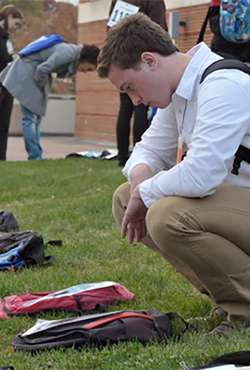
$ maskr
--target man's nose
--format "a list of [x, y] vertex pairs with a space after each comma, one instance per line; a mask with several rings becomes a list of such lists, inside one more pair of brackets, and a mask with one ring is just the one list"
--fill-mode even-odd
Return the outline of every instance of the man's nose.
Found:
[[135, 94], [129, 94], [130, 97], [134, 105], [136, 106], [140, 104], [141, 104], [142, 100], [143, 99], [139, 96]]

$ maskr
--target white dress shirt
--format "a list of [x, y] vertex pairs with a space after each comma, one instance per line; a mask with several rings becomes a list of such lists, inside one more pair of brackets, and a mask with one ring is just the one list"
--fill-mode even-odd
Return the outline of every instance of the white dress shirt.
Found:
[[[201, 197], [213, 194], [218, 186], [225, 182], [244, 187], [250, 187], [250, 165], [242, 161], [238, 176], [231, 173], [234, 155], [240, 144], [250, 148], [250, 75], [238, 70], [222, 69], [209, 74], [201, 85], [200, 81], [203, 73], [206, 68], [220, 57], [212, 52], [203, 42], [191, 49], [188, 53], [192, 58], [175, 92], [172, 97], [172, 101], [167, 108], [158, 110], [149, 129], [143, 134], [141, 142], [137, 143], [130, 158], [122, 171], [130, 183], [130, 171], [139, 164], [146, 164], [155, 176], [141, 183], [139, 189], [143, 202], [148, 207], [161, 198], [168, 196]], [[178, 140], [181, 135], [188, 149], [186, 157], [181, 163], [176, 164]]]

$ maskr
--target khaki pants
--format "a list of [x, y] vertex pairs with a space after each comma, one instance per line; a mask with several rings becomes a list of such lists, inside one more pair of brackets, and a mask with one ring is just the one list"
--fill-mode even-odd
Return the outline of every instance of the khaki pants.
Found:
[[[161, 255], [195, 286], [201, 293], [208, 294], [214, 307], [219, 306], [225, 309], [228, 313], [228, 319], [235, 324], [250, 324], [250, 189], [242, 188], [231, 185], [223, 184], [217, 190], [215, 194], [204, 198], [166, 197], [153, 204], [149, 209], [146, 217], [147, 235], [141, 242]], [[113, 198], [113, 214], [120, 225], [130, 196], [130, 184], [124, 183], [116, 191]]]

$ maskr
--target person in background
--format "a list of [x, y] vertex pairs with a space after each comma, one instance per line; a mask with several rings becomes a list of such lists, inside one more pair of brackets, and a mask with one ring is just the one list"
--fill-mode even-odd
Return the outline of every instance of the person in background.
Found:
[[94, 45], [76, 45], [69, 43], [63, 42], [25, 56], [19, 56], [0, 73], [0, 81], [7, 91], [20, 102], [22, 113], [22, 123], [25, 146], [28, 156], [28, 160], [34, 160], [43, 159], [43, 151], [40, 145], [40, 124], [43, 116], [45, 116], [52, 82], [51, 73], [56, 73], [58, 78], [65, 78], [74, 75], [78, 72], [83, 72], [94, 71], [96, 68], [99, 51], [98, 47]]
[[129, 244], [135, 240], [153, 249], [169, 262], [201, 292], [210, 298], [212, 307], [221, 307], [227, 314], [227, 319], [211, 331], [210, 335], [229, 335], [240, 329], [246, 332], [250, 325], [250, 230], [249, 226], [250, 212], [250, 163], [242, 161], [238, 175], [234, 175], [234, 167], [240, 159], [237, 152], [242, 150], [250, 152], [250, 75], [238, 69], [221, 69], [210, 74], [201, 82], [202, 77], [209, 66], [221, 58], [203, 42], [195, 46], [185, 54], [177, 51], [168, 33], [142, 13], [138, 13], [123, 19], [110, 30], [102, 46], [98, 60], [97, 74], [102, 78], [108, 78], [119, 91], [127, 92], [135, 105], [142, 103], [159, 108], [150, 126], [135, 147], [122, 172], [129, 181], [123, 184], [115, 191], [113, 199], [113, 212], [117, 221], [121, 226], [121, 235], [124, 239], [128, 233]]
[[209, 22], [210, 29], [213, 34], [210, 47], [212, 51], [223, 57], [227, 59], [236, 59], [240, 60], [244, 62], [250, 62], [250, 42], [238, 43], [232, 42], [234, 41], [229, 41], [222, 36], [220, 28], [220, 6], [221, 0], [211, 0], [209, 6], [208, 11], [201, 28], [197, 43], [203, 41], [204, 36], [208, 20]]
[[[149, 126], [148, 111], [148, 107], [143, 104], [139, 104], [138, 106], [134, 106], [129, 96], [125, 93], [120, 93], [120, 106], [116, 126], [116, 131], [118, 154], [118, 165], [123, 167], [129, 157], [130, 133], [131, 119], [134, 112], [133, 135], [133, 145], [140, 141], [142, 135]], [[160, 25], [164, 30], [168, 31], [166, 20], [166, 10], [164, 0], [128, 0], [125, 2], [140, 7], [139, 11], [147, 15], [152, 20]], [[109, 12], [110, 16], [117, 1], [117, 0], [112, 0]]]
[[[20, 11], [16, 7], [12, 5], [8, 5], [0, 10], [0, 72], [12, 61], [13, 47], [11, 42], [9, 38], [9, 31], [16, 29], [21, 22], [23, 17]], [[9, 92], [2, 86], [0, 86], [0, 160], [5, 161], [6, 159], [7, 144], [10, 121], [13, 104], [13, 98]]]

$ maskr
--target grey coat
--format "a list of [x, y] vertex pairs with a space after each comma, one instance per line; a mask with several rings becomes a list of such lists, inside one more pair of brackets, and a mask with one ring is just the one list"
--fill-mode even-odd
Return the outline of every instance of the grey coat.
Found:
[[0, 73], [0, 81], [5, 88], [9, 91], [11, 95], [32, 112], [38, 115], [45, 116], [47, 105], [52, 82], [51, 73], [57, 73], [57, 78], [65, 78], [76, 74], [76, 70], [80, 56], [82, 46], [80, 46], [64, 42], [23, 57], [18, 57]]

